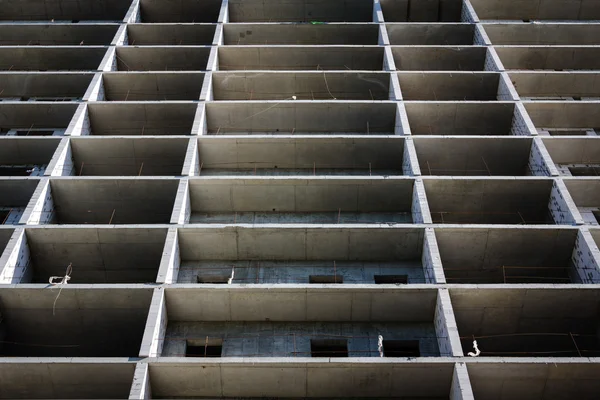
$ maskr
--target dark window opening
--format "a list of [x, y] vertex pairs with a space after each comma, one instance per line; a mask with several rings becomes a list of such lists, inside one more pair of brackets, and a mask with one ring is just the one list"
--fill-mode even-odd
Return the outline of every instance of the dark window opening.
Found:
[[570, 130], [566, 129], [564, 130], [548, 130], [549, 135], [554, 136], [586, 136], [588, 130], [580, 129], [574, 129]]
[[600, 223], [600, 211], [598, 210], [594, 211], [592, 211], [592, 213], [597, 222]]
[[8, 217], [10, 213], [10, 210], [0, 210], [0, 224], [4, 224]]
[[408, 276], [406, 275], [375, 275], [374, 280], [376, 284], [407, 284], [408, 282]]
[[222, 353], [222, 339], [211, 339], [204, 344], [199, 341], [188, 342], [186, 345], [186, 357], [209, 357], [213, 358], [217, 357], [221, 357]]
[[51, 136], [55, 133], [54, 132], [53, 130], [16, 130], [15, 132], [15, 136]]
[[343, 282], [343, 276], [339, 275], [310, 275], [309, 278], [309, 283], [312, 284], [342, 284]]
[[600, 174], [600, 167], [595, 167], [589, 166], [591, 167], [570, 167], [568, 168], [572, 176], [599, 176]]
[[348, 357], [347, 340], [343, 339], [311, 339], [311, 357]]
[[383, 351], [385, 357], [420, 357], [419, 341], [417, 340], [383, 340]]
[[197, 279], [197, 283], [210, 284], [227, 284], [229, 280], [230, 276], [198, 276]]
[[0, 166], [0, 176], [29, 176], [31, 173], [31, 168], [18, 166]]

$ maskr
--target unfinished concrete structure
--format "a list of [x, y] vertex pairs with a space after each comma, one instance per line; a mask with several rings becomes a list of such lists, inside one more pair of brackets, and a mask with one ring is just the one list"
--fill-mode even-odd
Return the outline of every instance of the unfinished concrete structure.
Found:
[[586, 400], [600, 397], [600, 112], [600, 6], [596, 0], [3, 0], [0, 9], [0, 398], [282, 398], [297, 399], [386, 398], [402, 400]]

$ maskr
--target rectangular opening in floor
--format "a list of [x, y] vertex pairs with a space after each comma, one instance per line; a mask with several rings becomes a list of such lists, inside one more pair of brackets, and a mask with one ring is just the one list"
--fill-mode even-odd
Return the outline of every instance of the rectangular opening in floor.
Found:
[[223, 343], [222, 339], [212, 339], [208, 338], [205, 340], [191, 340], [187, 341], [186, 346], [186, 357], [206, 357], [217, 358], [222, 356], [222, 351]]
[[407, 284], [408, 282], [408, 276], [406, 275], [375, 275], [374, 280], [376, 284]]
[[311, 357], [348, 357], [347, 339], [311, 339]]
[[383, 340], [383, 351], [385, 357], [420, 357], [419, 340]]
[[343, 282], [343, 276], [339, 275], [310, 275], [309, 278], [309, 283], [312, 284], [342, 284]]

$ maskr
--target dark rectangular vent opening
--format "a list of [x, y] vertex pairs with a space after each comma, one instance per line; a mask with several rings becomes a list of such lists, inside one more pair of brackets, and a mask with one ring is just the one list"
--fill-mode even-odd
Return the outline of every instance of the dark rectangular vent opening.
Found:
[[420, 357], [419, 340], [383, 340], [383, 351], [385, 357]]
[[312, 284], [342, 284], [343, 282], [343, 276], [339, 275], [310, 275], [309, 278], [309, 283]]
[[210, 339], [203, 344], [201, 340], [189, 341], [186, 344], [186, 357], [209, 357], [213, 358], [217, 357], [221, 357], [222, 353], [222, 339]]
[[223, 276], [198, 276], [197, 279], [197, 283], [208, 284], [227, 284], [229, 280], [230, 276], [221, 275]]
[[311, 357], [348, 357], [347, 340], [343, 339], [311, 339]]
[[376, 284], [407, 284], [408, 282], [408, 276], [406, 275], [375, 275], [374, 280]]

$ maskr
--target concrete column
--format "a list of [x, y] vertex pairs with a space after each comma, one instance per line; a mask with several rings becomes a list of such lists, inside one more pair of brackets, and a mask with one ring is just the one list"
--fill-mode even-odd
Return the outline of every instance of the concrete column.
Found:
[[436, 284], [446, 284], [445, 276], [435, 232], [433, 228], [425, 228], [423, 246], [422, 261], [425, 278], [425, 283]]
[[194, 137], [190, 139], [187, 148], [181, 175], [184, 176], [198, 176], [200, 167], [198, 149], [198, 140]]
[[392, 52], [390, 46], [385, 46], [384, 52], [383, 69], [385, 71], [396, 71], [396, 68]]
[[120, 26], [115, 35], [115, 37], [111, 43], [111, 45], [116, 46], [128, 45], [128, 37], [127, 26], [128, 25], [124, 24]]
[[457, 326], [455, 319], [448, 289], [439, 289], [434, 318], [434, 324], [441, 356], [452, 357], [464, 357]]
[[404, 104], [400, 102], [397, 105], [396, 115], [395, 130], [395, 135], [411, 135], [411, 132], [409, 124], [408, 118]]
[[157, 283], [167, 283], [165, 284], [177, 283], [177, 282], [181, 260], [180, 255], [177, 228], [169, 228], [167, 235], [159, 268], [157, 280]]
[[218, 19], [218, 23], [229, 23], [228, 3], [228, 0], [223, 0], [222, 2], [220, 11]]
[[140, 0], [133, 0], [133, 1], [124, 19], [123, 20], [124, 23], [139, 23], [143, 21], [141, 19]]
[[61, 140], [45, 171], [44, 176], [70, 176], [74, 175], [75, 169], [71, 146], [70, 145], [70, 138], [66, 137]]
[[212, 72], [208, 71], [204, 74], [204, 79], [200, 95], [199, 100], [204, 101], [212, 101], [213, 99], [213, 93], [212, 76]]
[[103, 71], [117, 71], [118, 69], [117, 62], [116, 47], [112, 46], [108, 48], [107, 52], [101, 62], [98, 70]]
[[399, 81], [397, 73], [393, 70], [390, 75], [390, 83], [389, 96], [389, 100], [396, 101], [400, 101], [403, 99]]
[[382, 10], [381, 5], [379, 0], [374, 0], [373, 5], [373, 22], [380, 23], [384, 23], [384, 19]]
[[454, 369], [452, 382], [450, 395], [449, 400], [474, 400], [474, 397], [471, 386], [467, 368], [465, 363], [456, 363]]
[[216, 46], [212, 46], [214, 47], [211, 47], [209, 58], [207, 64], [206, 70], [209, 71], [216, 71], [219, 69], [218, 66], [218, 47]]
[[55, 219], [55, 212], [50, 183], [48, 178], [41, 179], [24, 212], [19, 223], [29, 225], [36, 225], [52, 223]]
[[178, 188], [173, 210], [170, 221], [171, 224], [183, 224], [188, 223], [191, 215], [191, 206], [188, 181], [187, 179], [181, 179]]
[[472, 5], [469, 0], [463, 0], [461, 15], [461, 22], [478, 23], [479, 23], [479, 18], [478, 18]]
[[521, 102], [516, 102], [515, 106], [511, 128], [510, 135], [523, 136], [537, 136], [537, 131], [526, 110]]
[[423, 183], [421, 179], [416, 179], [414, 185], [413, 191], [412, 208], [412, 218], [414, 223], [418, 223], [431, 224], [432, 222], [431, 216], [427, 200]]
[[163, 287], [155, 288], [152, 298], [149, 312], [144, 331], [139, 356], [142, 357], [157, 357], [161, 355], [164, 342], [168, 319], [166, 305], [166, 300]]
[[130, 400], [148, 399], [152, 399], [149, 371], [149, 367], [147, 363], [137, 363], [135, 370], [133, 380], [129, 396]]
[[17, 228], [13, 233], [6, 247], [0, 257], [0, 284], [10, 284], [27, 283], [31, 281], [32, 269], [30, 268], [31, 260], [25, 229], [21, 228]]
[[507, 72], [501, 72], [500, 75], [499, 84], [497, 94], [497, 99], [500, 101], [518, 101], [520, 100], [519, 96], [510, 79]]

